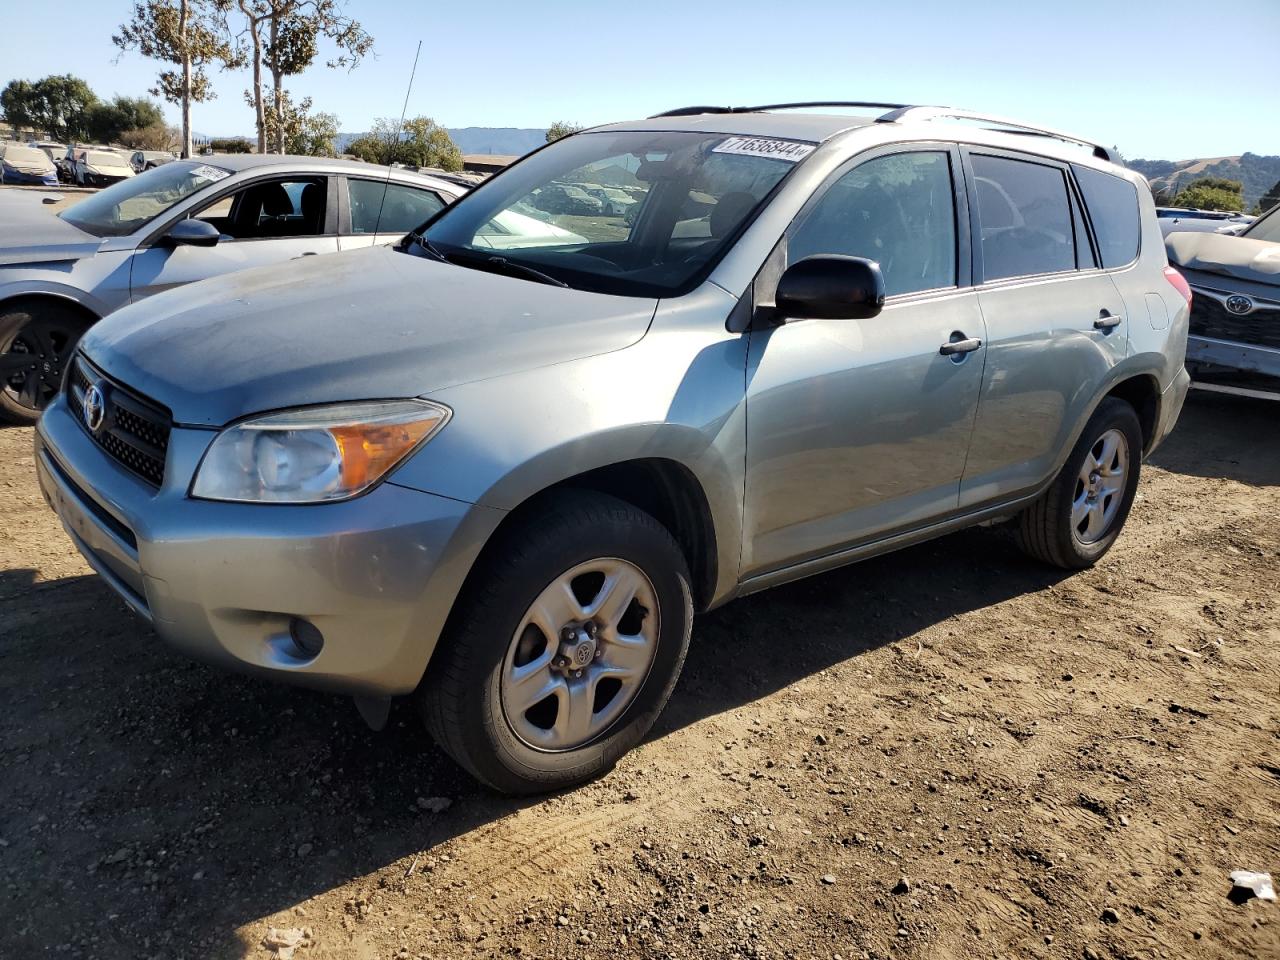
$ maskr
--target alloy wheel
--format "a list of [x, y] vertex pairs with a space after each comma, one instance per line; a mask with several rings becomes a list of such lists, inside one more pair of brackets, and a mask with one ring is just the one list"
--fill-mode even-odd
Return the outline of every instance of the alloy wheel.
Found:
[[1077, 479], [1072, 503], [1071, 522], [1073, 533], [1081, 543], [1090, 544], [1102, 539], [1111, 529], [1123, 501], [1130, 457], [1128, 441], [1121, 430], [1112, 428], [1102, 434], [1086, 454]]
[[642, 688], [657, 653], [660, 613], [655, 588], [640, 567], [620, 558], [600, 558], [574, 566], [547, 585], [526, 611], [510, 643], [503, 663], [500, 694], [503, 714], [513, 733], [527, 746], [553, 753], [574, 750], [602, 736], [620, 717]]

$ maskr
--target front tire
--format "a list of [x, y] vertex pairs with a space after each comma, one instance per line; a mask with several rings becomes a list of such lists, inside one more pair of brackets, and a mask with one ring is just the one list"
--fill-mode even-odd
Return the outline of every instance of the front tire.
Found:
[[1017, 537], [1020, 548], [1031, 557], [1064, 569], [1076, 570], [1090, 567], [1111, 548], [1122, 529], [1134, 499], [1139, 478], [1143, 443], [1141, 426], [1132, 405], [1116, 398], [1105, 398], [1091, 417], [1061, 470], [1049, 488], [1019, 517]]
[[0, 419], [19, 425], [34, 424], [42, 411], [56, 396], [76, 345], [88, 326], [87, 318], [78, 311], [53, 302], [33, 302], [0, 308]]
[[548, 498], [487, 548], [457, 603], [418, 696], [425, 724], [438, 744], [478, 780], [503, 793], [524, 794], [572, 787], [605, 773], [648, 732], [672, 693], [687, 653], [692, 619], [690, 580], [684, 556], [669, 532], [655, 518], [618, 499], [589, 491], [564, 491]]

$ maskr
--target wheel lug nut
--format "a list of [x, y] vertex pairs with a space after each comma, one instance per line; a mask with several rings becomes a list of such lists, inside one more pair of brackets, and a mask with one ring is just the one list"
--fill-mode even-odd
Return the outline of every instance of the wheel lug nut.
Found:
[[581, 678], [582, 674], [582, 670], [578, 670], [574, 672], [574, 677], [577, 678]]

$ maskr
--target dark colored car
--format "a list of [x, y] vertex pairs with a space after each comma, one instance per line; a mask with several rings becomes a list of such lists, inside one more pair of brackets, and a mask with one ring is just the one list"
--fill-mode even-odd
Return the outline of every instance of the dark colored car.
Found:
[[603, 203], [579, 187], [570, 185], [552, 184], [540, 190], [535, 200], [536, 206], [544, 212], [587, 216], [600, 214], [603, 209]]

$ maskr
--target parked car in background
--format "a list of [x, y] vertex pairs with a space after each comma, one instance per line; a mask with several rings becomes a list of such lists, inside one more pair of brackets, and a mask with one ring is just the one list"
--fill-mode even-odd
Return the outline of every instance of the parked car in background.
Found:
[[168, 163], [96, 193], [54, 216], [42, 208], [39, 197], [11, 191], [0, 195], [0, 418], [30, 424], [56, 392], [76, 341], [93, 322], [126, 304], [190, 282], [257, 265], [281, 265], [293, 259], [398, 240], [465, 191], [458, 185], [397, 171], [358, 162], [282, 156], [237, 155]]
[[1170, 262], [1185, 274], [1194, 294], [1187, 357], [1196, 386], [1212, 390], [1280, 398], [1280, 206], [1276, 206], [1245, 228], [1238, 237], [1205, 233], [1171, 233], [1164, 238]]
[[[194, 656], [264, 675], [351, 693], [373, 727], [386, 724], [392, 696], [413, 694], [438, 743], [482, 782], [515, 794], [566, 787], [602, 773], [648, 733], [674, 688], [689, 646], [692, 615], [748, 593], [1002, 517], [1016, 520], [1019, 542], [1033, 558], [1070, 570], [1093, 565], [1119, 537], [1137, 487], [1141, 462], [1175, 426], [1189, 380], [1183, 367], [1189, 291], [1166, 261], [1149, 189], [1103, 147], [1020, 123], [936, 108], [897, 107], [877, 117], [701, 108], [581, 132], [550, 143], [476, 188], [397, 244], [235, 274], [131, 306], [89, 330], [35, 436], [40, 487], [90, 564], [167, 641]], [[550, 224], [583, 237], [494, 252], [488, 230], [531, 196], [621, 165], [649, 187], [634, 231], [612, 219], [550, 214]], [[708, 219], [705, 235], [674, 235], [688, 213]], [[714, 637], [719, 665], [733, 670], [732, 636]], [[782, 659], [803, 638], [778, 637]]]
[[587, 216], [600, 214], [603, 208], [602, 202], [586, 193], [581, 187], [563, 184], [548, 184], [540, 189], [532, 204], [539, 209], [549, 213]]
[[35, 147], [14, 144], [6, 147], [3, 157], [0, 161], [0, 182], [7, 184], [29, 184], [51, 186], [56, 186], [58, 182], [57, 172], [53, 163], [45, 152]]
[[177, 155], [171, 152], [161, 151], [151, 151], [137, 150], [130, 156], [130, 164], [135, 173], [140, 173], [177, 159]]
[[1187, 208], [1157, 207], [1157, 213], [1162, 233], [1166, 236], [1172, 232], [1216, 232], [1236, 235], [1254, 221], [1255, 217], [1239, 212], [1211, 211]]
[[629, 194], [619, 188], [607, 187], [587, 187], [583, 188], [587, 194], [601, 201], [602, 207], [601, 213], [605, 216], [624, 216], [638, 201]]
[[135, 172], [128, 159], [123, 154], [108, 148], [75, 148], [72, 153], [72, 175], [75, 183], [82, 186], [104, 187], [135, 176]]
[[27, 146], [42, 150], [54, 164], [56, 168], [60, 159], [64, 156], [67, 148], [66, 144], [49, 141], [28, 141]]

